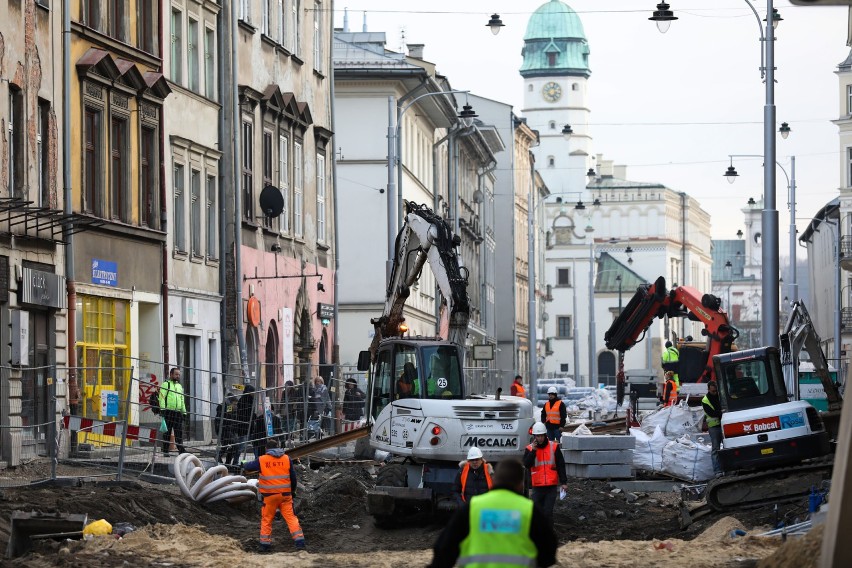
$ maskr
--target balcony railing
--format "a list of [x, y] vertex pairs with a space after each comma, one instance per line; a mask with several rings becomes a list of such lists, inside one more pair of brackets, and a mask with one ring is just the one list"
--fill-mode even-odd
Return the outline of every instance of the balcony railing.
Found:
[[852, 235], [841, 236], [840, 243], [840, 251], [842, 259], [847, 259], [852, 258]]

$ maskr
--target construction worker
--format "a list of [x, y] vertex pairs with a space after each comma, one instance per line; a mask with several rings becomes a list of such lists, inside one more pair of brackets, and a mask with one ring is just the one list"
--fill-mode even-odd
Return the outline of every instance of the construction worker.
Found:
[[678, 387], [680, 386], [678, 373], [679, 351], [672, 343], [671, 341], [666, 341], [664, 350], [661, 356], [663, 371], [673, 371], [673, 378]]
[[533, 443], [527, 446], [523, 458], [523, 464], [530, 471], [532, 488], [531, 497], [547, 516], [552, 519], [557, 493], [558, 484], [561, 484], [563, 490], [567, 491], [567, 478], [564, 460], [559, 444], [547, 439], [547, 429], [542, 422], [536, 422], [531, 429], [534, 439]]
[[702, 400], [702, 405], [705, 415], [705, 419], [711, 440], [711, 457], [714, 471], [717, 476], [721, 475], [722, 471], [718, 458], [718, 454], [723, 438], [721, 423], [722, 412], [718, 393], [718, 389], [716, 381], [712, 380], [707, 383], [708, 392]]
[[504, 459], [497, 465], [493, 490], [474, 497], [457, 511], [434, 545], [432, 562], [429, 568], [449, 568], [456, 565], [472, 567], [499, 566], [534, 566], [547, 567], [556, 564], [557, 539], [550, 520], [538, 505], [523, 496], [524, 482], [524, 468], [516, 458]]
[[559, 442], [561, 441], [561, 428], [565, 426], [567, 419], [567, 410], [565, 405], [558, 397], [558, 391], [556, 387], [552, 386], [547, 389], [548, 400], [543, 407], [541, 413], [541, 420], [544, 424], [547, 430], [547, 436], [548, 440]]
[[276, 511], [280, 512], [288, 527], [297, 550], [304, 550], [306, 546], [304, 535], [293, 509], [293, 500], [295, 496], [297, 487], [297, 480], [295, 470], [291, 466], [290, 459], [280, 447], [277, 439], [270, 438], [266, 440], [266, 453], [258, 459], [243, 464], [243, 470], [248, 471], [259, 471], [258, 490], [263, 497], [263, 503], [261, 523], [260, 527], [259, 552], [266, 553], [271, 552], [272, 540], [272, 526]]
[[170, 439], [172, 432], [179, 455], [186, 452], [183, 442], [183, 423], [186, 412], [183, 387], [180, 381], [181, 371], [178, 367], [171, 367], [168, 378], [159, 389], [158, 399], [162, 417], [166, 425], [166, 430], [162, 435], [162, 450], [165, 457], [169, 457]]
[[510, 388], [510, 395], [525, 398], [526, 396], [525, 389], [522, 383], [522, 375], [516, 375], [512, 384]]
[[665, 371], [665, 380], [662, 398], [663, 406], [667, 407], [675, 405], [678, 399], [678, 385], [674, 378], [674, 373], [671, 371]]
[[481, 450], [477, 447], [472, 447], [468, 452], [466, 461], [460, 462], [460, 469], [456, 476], [454, 484], [454, 492], [459, 504], [469, 502], [472, 497], [485, 493], [492, 488], [492, 466], [485, 461]]

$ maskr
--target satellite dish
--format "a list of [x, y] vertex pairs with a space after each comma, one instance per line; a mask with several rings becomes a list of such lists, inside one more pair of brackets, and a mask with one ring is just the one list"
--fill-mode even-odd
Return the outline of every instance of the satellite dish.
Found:
[[267, 184], [262, 190], [259, 197], [259, 203], [264, 215], [270, 217], [277, 217], [282, 213], [284, 206], [284, 199], [279, 189], [275, 185]]

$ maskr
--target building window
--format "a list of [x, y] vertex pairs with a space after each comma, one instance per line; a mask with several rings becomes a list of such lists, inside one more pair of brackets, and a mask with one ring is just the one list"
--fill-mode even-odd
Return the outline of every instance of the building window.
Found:
[[270, 24], [273, 20], [273, 16], [271, 12], [273, 5], [273, 0], [262, 0], [262, 11], [261, 32], [263, 35], [270, 36]]
[[533, 92], [534, 90], [534, 86], [531, 84], [529, 84], [528, 87], [528, 92]]
[[549, 124], [549, 128], [550, 130], [554, 130], [556, 129], [556, 125], [555, 121], [550, 121]]
[[579, 84], [577, 83], [572, 83], [572, 91], [578, 91], [579, 89]]
[[566, 268], [557, 268], [557, 286], [571, 286], [570, 269]]
[[171, 15], [171, 78], [173, 82], [180, 84], [182, 80], [183, 35], [182, 24], [182, 11], [173, 8]]
[[129, 160], [127, 160], [128, 134], [127, 129], [127, 121], [120, 118], [112, 117], [111, 144], [111, 164], [110, 168], [111, 182], [110, 211], [112, 218], [125, 222], [129, 222], [129, 186], [128, 182], [129, 168]]
[[84, 0], [83, 5], [83, 11], [84, 23], [91, 28], [96, 29], [100, 29], [100, 0]]
[[141, 49], [152, 54], [157, 54], [157, 35], [157, 12], [159, 3], [154, 0], [137, 0], [138, 20], [137, 32], [138, 36], [138, 44]]
[[216, 177], [212, 175], [208, 175], [206, 185], [206, 194], [207, 246], [207, 259], [214, 260], [218, 259], [218, 222], [217, 199], [217, 188]]
[[154, 229], [158, 227], [157, 218], [158, 162], [158, 158], [156, 142], [156, 132], [154, 128], [142, 127], [140, 139], [140, 225]]
[[852, 115], [852, 85], [847, 85], [846, 87], [847, 105], [847, 113], [848, 115]]
[[206, 97], [212, 100], [216, 100], [215, 81], [215, 31], [210, 28], [205, 28], [205, 48], [204, 52], [205, 72], [205, 93]]
[[564, 373], [568, 373], [569, 371], [569, 364], [565, 363], [561, 363], [563, 364], [560, 364], [560, 372]]
[[847, 187], [852, 187], [852, 147], [848, 147], [847, 150]]
[[240, 0], [240, 6], [239, 19], [246, 22], [250, 22], [250, 12], [251, 0]]
[[317, 2], [314, 6], [313, 21], [313, 48], [314, 68], [321, 73], [323, 68], [322, 61], [322, 28], [321, 24], [322, 18], [322, 8], [321, 4]]
[[554, 156], [548, 156], [547, 159], [547, 167], [552, 168], [555, 166], [555, 160]]
[[294, 195], [294, 233], [297, 237], [301, 237], [303, 233], [302, 214], [303, 216], [303, 161], [302, 144], [298, 142], [294, 142], [294, 171], [293, 175]]
[[174, 204], [174, 247], [176, 252], [186, 253], [185, 230], [185, 199], [184, 190], [185, 186], [184, 173], [184, 165], [175, 162], [173, 170]]
[[84, 130], [84, 155], [84, 186], [85, 190], [83, 207], [83, 211], [98, 216], [103, 216], [102, 181], [101, 153], [102, 143], [101, 122], [102, 112], [88, 107], [85, 110]]
[[110, 0], [110, 16], [109, 20], [110, 32], [110, 36], [123, 42], [127, 42], [126, 33], [126, 22], [125, 18], [126, 14], [126, 0]]
[[[263, 134], [262, 160], [263, 158], [263, 186], [272, 185], [273, 181], [273, 132], [264, 129]], [[263, 226], [272, 228], [273, 218], [267, 215], [265, 211], [263, 213]]]
[[23, 95], [21, 90], [10, 84], [9, 93], [8, 147], [8, 158], [9, 182], [8, 189], [10, 197], [23, 198], [25, 182], [24, 177], [24, 122]]
[[244, 121], [242, 131], [242, 162], [241, 166], [242, 170], [243, 202], [243, 215], [246, 220], [253, 221], [253, 170], [252, 166], [253, 160], [253, 127], [251, 122]]
[[[129, 361], [131, 338], [130, 332], [129, 301], [82, 295], [77, 295], [77, 355], [85, 388], [82, 413], [84, 417], [100, 419], [109, 419], [105, 416], [101, 416], [101, 391], [119, 391], [119, 400], [127, 400], [131, 382]], [[123, 409], [118, 412], [122, 415]]]
[[296, 54], [299, 50], [300, 33], [299, 26], [299, 0], [292, 0], [291, 9], [291, 42], [290, 49], [292, 53]]
[[50, 107], [49, 102], [39, 99], [38, 108], [37, 154], [38, 180], [38, 198], [37, 203], [39, 207], [51, 207], [50, 193], [49, 172], [49, 151], [50, 145], [49, 141]]
[[322, 243], [326, 241], [326, 191], [325, 168], [325, 156], [318, 153], [316, 162], [317, 176], [316, 186], [317, 208], [317, 240]]
[[199, 63], [198, 59], [199, 53], [199, 21], [190, 18], [188, 22], [187, 37], [187, 64], [189, 89], [195, 92], [200, 92], [199, 73]]
[[191, 255], [198, 257], [204, 255], [201, 246], [201, 172], [191, 168], [190, 221]]
[[549, 52], [545, 55], [547, 55], [547, 62], [548, 66], [552, 67], [556, 66], [557, 60], [557, 55], [559, 55], [555, 52]]
[[571, 316], [557, 316], [557, 337], [562, 338], [572, 338], [571, 326], [572, 322], [571, 320]]
[[277, 0], [278, 10], [278, 40], [283, 46], [285, 43], [285, 37], [286, 21], [287, 13], [285, 7], [284, 0]]
[[289, 217], [290, 213], [290, 198], [289, 175], [288, 148], [288, 138], [283, 135], [279, 135], [279, 189], [283, 197], [283, 207], [282, 212], [279, 218], [279, 228], [282, 233], [287, 233], [290, 229]]

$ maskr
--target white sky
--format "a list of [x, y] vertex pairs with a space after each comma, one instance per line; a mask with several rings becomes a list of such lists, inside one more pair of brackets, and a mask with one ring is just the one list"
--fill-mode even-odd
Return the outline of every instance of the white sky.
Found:
[[[712, 217], [712, 238], [734, 238], [743, 221], [740, 211], [750, 196], [759, 199], [763, 194], [762, 159], [734, 159], [740, 178], [731, 186], [723, 176], [731, 154], [763, 154], [763, 111], [766, 89], [760, 78], [760, 45], [757, 21], [744, 0], [668, 0], [679, 19], [662, 35], [648, 18], [659, 0], [571, 0], [566, 3], [580, 15], [589, 44], [591, 128], [594, 152], [627, 167], [627, 177], [634, 181], [658, 182], [696, 197]], [[529, 15], [545, 0], [336, 0], [335, 26], [343, 26], [343, 8], [349, 8], [349, 31], [360, 31], [366, 10], [368, 31], [387, 33], [387, 48], [399, 51], [404, 30], [405, 43], [425, 43], [424, 58], [436, 64], [438, 71], [448, 77], [453, 87], [512, 104], [519, 115], [523, 105], [523, 83], [518, 71], [522, 60], [520, 54]], [[784, 19], [776, 31], [776, 103], [778, 124], [788, 122], [794, 131], [786, 141], [777, 136], [777, 159], [790, 173], [789, 156], [796, 155], [797, 214], [799, 232], [815, 212], [838, 194], [841, 172], [837, 127], [830, 122], [839, 116], [839, 86], [835, 70], [846, 57], [847, 7], [798, 7], [781, 0], [774, 3]], [[789, 220], [786, 178], [779, 168], [777, 177], [781, 257], [787, 257]], [[499, 13], [505, 25], [497, 37], [485, 25], [493, 12]], [[767, 5], [755, 4], [762, 21]]]

